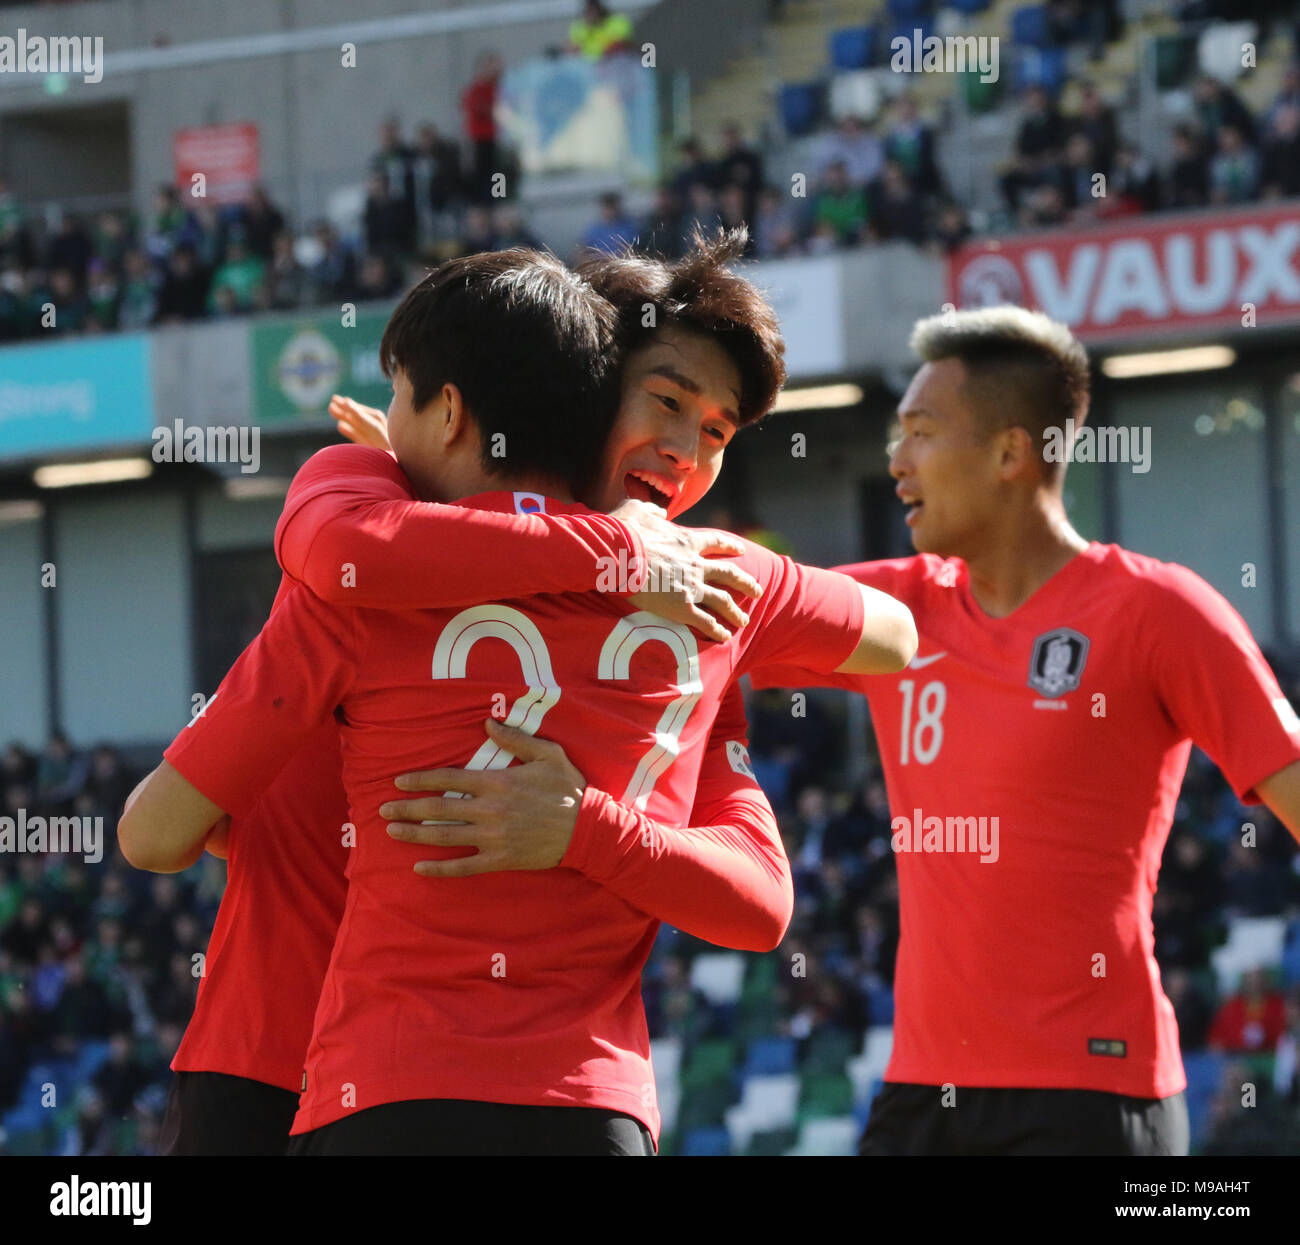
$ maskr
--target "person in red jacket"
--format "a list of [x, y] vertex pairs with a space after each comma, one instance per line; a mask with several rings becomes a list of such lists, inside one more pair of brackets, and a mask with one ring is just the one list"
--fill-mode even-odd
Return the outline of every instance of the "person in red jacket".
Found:
[[1236, 1053], [1272, 1052], [1286, 1029], [1285, 1003], [1281, 993], [1269, 987], [1267, 975], [1262, 969], [1253, 969], [1243, 973], [1239, 991], [1224, 1001], [1213, 1021], [1208, 1039], [1209, 1046], [1213, 1049]]
[[495, 114], [499, 81], [503, 70], [501, 58], [495, 53], [488, 52], [478, 58], [474, 77], [460, 97], [466, 135], [472, 147], [472, 172], [470, 182], [471, 197], [480, 203], [491, 197], [491, 180], [496, 168], [496, 150], [497, 132]]

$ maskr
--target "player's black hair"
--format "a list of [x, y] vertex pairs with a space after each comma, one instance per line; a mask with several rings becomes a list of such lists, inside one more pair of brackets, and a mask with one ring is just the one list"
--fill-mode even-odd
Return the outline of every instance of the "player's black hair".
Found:
[[577, 489], [587, 480], [602, 450], [616, 410], [617, 318], [614, 307], [552, 255], [525, 247], [453, 259], [431, 272], [407, 293], [387, 324], [380, 345], [380, 361], [386, 378], [401, 370], [412, 386], [412, 404], [418, 412], [434, 399], [443, 384], [455, 384], [481, 435], [483, 468], [491, 475], [540, 475]]
[[620, 342], [624, 359], [665, 327], [674, 326], [712, 337], [727, 351], [739, 370], [743, 386], [738, 414], [742, 426], [762, 418], [771, 408], [785, 379], [784, 342], [774, 311], [757, 288], [745, 278], [728, 270], [727, 265], [740, 259], [749, 239], [744, 227], [719, 231], [709, 240], [697, 231], [684, 257], [670, 261], [628, 253], [593, 258], [578, 265], [578, 272], [618, 309]]

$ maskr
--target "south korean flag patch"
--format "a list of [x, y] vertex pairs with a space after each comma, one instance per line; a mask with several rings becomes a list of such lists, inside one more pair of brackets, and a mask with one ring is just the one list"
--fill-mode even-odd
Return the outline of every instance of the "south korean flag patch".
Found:
[[1028, 681], [1028, 685], [1047, 699], [1056, 699], [1078, 688], [1085, 665], [1089, 648], [1088, 638], [1069, 628], [1058, 628], [1036, 637], [1032, 651]]
[[731, 740], [726, 742], [726, 752], [729, 763], [733, 771], [757, 782], [756, 776], [751, 767], [748, 752], [744, 744], [739, 741]]

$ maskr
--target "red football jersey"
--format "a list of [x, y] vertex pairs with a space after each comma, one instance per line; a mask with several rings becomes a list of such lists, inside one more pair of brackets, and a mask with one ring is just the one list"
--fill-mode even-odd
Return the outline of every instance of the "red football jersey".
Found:
[[861, 582], [896, 596], [913, 610], [922, 645], [902, 676], [821, 678], [785, 668], [754, 671], [756, 687], [833, 683], [867, 695], [889, 792], [899, 882], [901, 930], [895, 984], [894, 1048], [886, 1080], [931, 1085], [1089, 1089], [1150, 1098], [1172, 1095], [1185, 1087], [1173, 1009], [1161, 989], [1150, 915], [1159, 864], [1193, 741], [1209, 753], [1243, 800], [1256, 800], [1254, 786], [1300, 757], [1300, 724], [1241, 618], [1219, 594], [1188, 569], [1094, 542], [1005, 619], [986, 616], [972, 598], [965, 563], [928, 555], [840, 568]]
[[[706, 643], [686, 628], [634, 611], [621, 596], [591, 592], [439, 610], [385, 611], [327, 606], [301, 587], [289, 595], [227, 677], [206, 711], [177, 743], [191, 753], [186, 776], [223, 808], [232, 811], [261, 789], [314, 728], [339, 709], [346, 786], [358, 832], [348, 868], [349, 896], [317, 1014], [297, 1132], [323, 1125], [355, 1109], [411, 1098], [468, 1098], [502, 1102], [601, 1106], [633, 1114], [658, 1131], [638, 979], [658, 924], [616, 893], [611, 878], [646, 885], [640, 857], [655, 849], [654, 835], [576, 835], [559, 869], [430, 881], [412, 873], [413, 862], [440, 853], [389, 840], [376, 809], [394, 794], [392, 775], [433, 765], [499, 767], [510, 760], [485, 738], [481, 721], [497, 706], [510, 722], [560, 742], [592, 786], [669, 825], [687, 824], [706, 738], [725, 686], [753, 660], [836, 666], [857, 646], [863, 620], [862, 596], [848, 579], [801, 566], [753, 545], [739, 561], [766, 587], [746, 627], [724, 644]], [[515, 510], [516, 494], [471, 498], [477, 508]]]

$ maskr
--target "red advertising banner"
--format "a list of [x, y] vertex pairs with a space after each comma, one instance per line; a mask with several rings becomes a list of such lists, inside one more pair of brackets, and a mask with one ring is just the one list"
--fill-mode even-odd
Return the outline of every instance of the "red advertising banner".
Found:
[[206, 198], [219, 204], [246, 200], [252, 187], [260, 179], [260, 148], [258, 126], [252, 123], [232, 123], [176, 130], [173, 141], [177, 188], [187, 193], [191, 191], [194, 174], [201, 173], [206, 180]]
[[969, 244], [953, 254], [946, 264], [947, 297], [956, 307], [966, 309], [1010, 303], [1037, 310], [1065, 323], [1084, 341], [1166, 335], [1177, 331], [1270, 326], [1300, 320], [1300, 202], [1277, 206], [1203, 214], [1124, 219], [1123, 223], [1083, 230], [1063, 230]]

